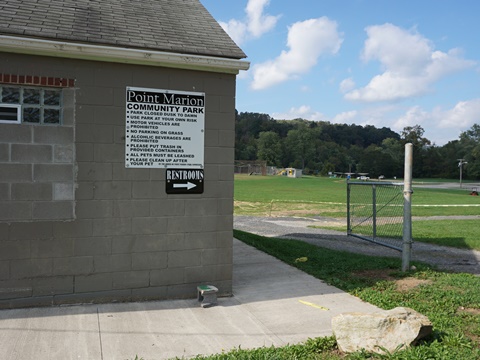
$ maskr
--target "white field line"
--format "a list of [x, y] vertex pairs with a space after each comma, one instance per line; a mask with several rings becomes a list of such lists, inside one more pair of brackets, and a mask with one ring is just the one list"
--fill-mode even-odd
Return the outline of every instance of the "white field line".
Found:
[[480, 204], [456, 204], [444, 205], [440, 204], [434, 205], [418, 205], [412, 204], [412, 207], [479, 207], [480, 205]]
[[322, 204], [339, 205], [346, 205], [346, 203], [332, 202], [324, 202], [301, 200], [284, 200], [274, 199], [270, 201], [273, 202], [284, 202], [289, 203], [287, 202], [296, 203], [305, 203], [318, 204]]
[[[480, 204], [412, 204], [412, 207], [480, 207]], [[280, 200], [274, 199], [270, 201], [273, 202], [284, 202], [289, 203], [287, 202], [296, 203], [305, 203], [320, 204], [341, 205], [346, 205], [346, 203], [332, 202], [320, 202], [314, 201], [286, 200]], [[388, 205], [391, 206], [401, 206], [401, 204], [399, 205], [394, 204], [392, 205]]]
[[[415, 207], [480, 207], [480, 204], [413, 204], [410, 206]], [[305, 203], [318, 204], [341, 205], [346, 205], [346, 203], [334, 202], [324, 202], [301, 200], [284, 200], [274, 199], [270, 201], [271, 203], [275, 202], [292, 203]], [[393, 204], [388, 206], [402, 206], [400, 205], [402, 204], [398, 205]]]

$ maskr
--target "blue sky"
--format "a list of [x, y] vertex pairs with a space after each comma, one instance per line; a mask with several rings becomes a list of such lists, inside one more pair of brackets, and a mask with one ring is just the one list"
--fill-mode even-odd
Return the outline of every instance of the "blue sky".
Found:
[[437, 145], [443, 145], [449, 141], [458, 139], [461, 132], [480, 122], [480, 1], [473, 0], [199, 0], [248, 56], [246, 60], [251, 63], [249, 70], [241, 72], [237, 78], [237, 92], [236, 107], [238, 111], [265, 113], [276, 119], [289, 119], [300, 118], [340, 123], [388, 127], [399, 134], [405, 126], [421, 125], [425, 131], [424, 136]]

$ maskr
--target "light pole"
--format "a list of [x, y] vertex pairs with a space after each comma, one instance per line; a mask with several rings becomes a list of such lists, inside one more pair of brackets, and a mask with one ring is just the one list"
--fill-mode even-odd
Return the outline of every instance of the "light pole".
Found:
[[462, 174], [463, 166], [464, 164], [468, 164], [468, 162], [467, 162], [463, 159], [456, 159], [459, 161], [458, 166], [460, 169], [460, 188], [462, 188]]

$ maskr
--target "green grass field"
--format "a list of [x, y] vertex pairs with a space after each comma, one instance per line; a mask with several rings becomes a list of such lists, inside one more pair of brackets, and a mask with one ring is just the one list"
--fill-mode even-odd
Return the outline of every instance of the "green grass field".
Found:
[[[305, 176], [301, 178], [291, 178], [280, 176], [258, 176], [236, 175], [235, 180], [235, 214], [240, 215], [269, 216], [303, 216], [310, 217], [317, 216], [341, 218], [346, 218], [346, 179], [335, 179], [322, 177]], [[480, 215], [480, 196], [471, 196], [467, 186], [463, 189], [435, 189], [420, 187], [429, 181], [423, 179], [419, 181], [414, 181], [412, 200], [412, 215], [416, 217], [413, 223], [413, 236], [415, 240], [443, 245], [480, 250], [480, 229], [477, 225], [478, 220], [453, 219], [431, 220], [422, 220], [417, 217]]]
[[[254, 207], [258, 206], [257, 216], [272, 204], [297, 204], [296, 208], [300, 208], [299, 203], [312, 210], [311, 215], [316, 215], [314, 209], [321, 213], [325, 206], [331, 209], [325, 212], [327, 216], [346, 217], [346, 179], [334, 179], [322, 177], [305, 176], [301, 178], [290, 178], [282, 176], [259, 176], [235, 175], [234, 201], [243, 205], [235, 208], [235, 214], [244, 214], [255, 215]], [[412, 216], [480, 215], [480, 196], [473, 196], [469, 195], [470, 190], [466, 188], [462, 189], [436, 189], [417, 187], [414, 180], [413, 188], [414, 192], [412, 196]], [[426, 180], [417, 182], [425, 186]], [[279, 206], [275, 205], [273, 209], [278, 211]]]
[[[428, 243], [445, 246], [449, 246], [464, 249], [471, 249], [480, 250], [480, 230], [478, 227], [478, 220], [414, 220], [412, 226], [412, 234], [415, 241]], [[347, 232], [346, 226], [325, 226], [318, 228], [323, 228], [333, 230]], [[361, 234], [369, 234], [370, 227], [365, 227], [363, 232], [361, 227], [356, 227], [354, 233]], [[377, 234], [382, 234], [382, 228], [385, 227], [381, 225], [377, 227]], [[314, 228], [317, 226], [311, 226]]]

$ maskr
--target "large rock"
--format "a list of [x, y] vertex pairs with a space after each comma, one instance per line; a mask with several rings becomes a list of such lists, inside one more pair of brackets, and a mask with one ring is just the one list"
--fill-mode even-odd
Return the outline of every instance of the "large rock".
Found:
[[333, 332], [336, 337], [339, 349], [344, 352], [350, 353], [364, 349], [370, 352], [380, 353], [384, 353], [383, 349], [389, 352], [393, 352], [401, 346], [402, 349], [414, 345], [417, 341], [431, 333], [432, 329], [432, 325], [428, 318], [412, 309], [400, 307], [391, 310], [372, 313], [368, 314], [364, 313], [348, 313], [340, 314], [332, 318], [332, 328]]

